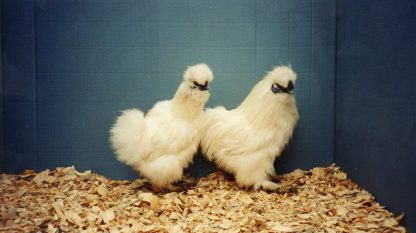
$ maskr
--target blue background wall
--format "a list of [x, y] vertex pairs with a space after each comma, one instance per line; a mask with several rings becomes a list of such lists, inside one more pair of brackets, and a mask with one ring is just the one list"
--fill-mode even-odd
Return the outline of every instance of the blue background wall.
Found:
[[[299, 167], [308, 168], [333, 162], [335, 56], [335, 2], [327, 0], [276, 1], [262, 0], [169, 1], [106, 0], [60, 1], [2, 0], [3, 88], [5, 148], [5, 172], [19, 172], [26, 168], [42, 169], [75, 164], [78, 169], [89, 169], [114, 178], [133, 178], [138, 176], [131, 169], [117, 162], [108, 144], [108, 130], [121, 109], [137, 107], [147, 111], [156, 101], [171, 98], [180, 82], [185, 68], [193, 63], [206, 62], [211, 66], [215, 74], [208, 106], [224, 105], [229, 108], [236, 107], [245, 97], [251, 88], [273, 66], [290, 63], [299, 75], [296, 91], [301, 118], [292, 143], [278, 164], [280, 173]], [[213, 170], [198, 156], [191, 170], [199, 176]]]
[[[3, 167], [5, 162], [4, 153], [4, 142], [3, 131], [4, 133], [3, 126], [3, 101], [0, 101], [0, 171], [3, 171]], [[0, 54], [0, 96], [3, 97], [3, 78], [2, 61], [2, 57]], [[2, 42], [1, 44], [2, 36], [2, 21], [1, 12], [0, 14], [0, 51], [2, 51]], [[1, 8], [1, 4], [0, 2], [0, 6]]]
[[363, 187], [376, 194], [378, 201], [397, 213], [406, 212], [406, 222], [410, 232], [416, 232], [416, 156], [416, 5], [415, 1], [391, 1], [338, 1], [337, 46], [336, 118], [335, 161], [355, 180]]

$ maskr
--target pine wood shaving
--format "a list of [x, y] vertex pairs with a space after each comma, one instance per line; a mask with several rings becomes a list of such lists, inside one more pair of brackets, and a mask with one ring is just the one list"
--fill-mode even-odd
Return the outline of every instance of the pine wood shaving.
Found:
[[162, 194], [152, 193], [147, 179], [138, 179], [134, 181], [114, 180], [95, 174], [90, 171], [78, 172], [74, 167], [58, 168], [52, 171], [47, 170], [37, 173], [32, 170], [27, 170], [19, 175], [0, 174], [0, 232], [109, 232], [113, 233], [138, 232], [302, 232], [406, 232], [405, 228], [399, 225], [405, 214], [395, 216], [378, 203], [370, 193], [358, 187], [339, 167], [334, 165], [324, 168], [315, 168], [308, 171], [297, 170], [279, 177], [279, 181], [287, 192], [268, 193], [263, 191], [241, 190], [235, 183], [226, 179], [220, 171], [199, 179], [196, 186], [180, 193], [174, 192]]
[[115, 218], [115, 214], [113, 210], [114, 209], [109, 209], [103, 212], [101, 217], [104, 222], [104, 223], [108, 223], [114, 219]]
[[[142, 193], [138, 195], [139, 199], [150, 204], [150, 208], [153, 210], [157, 210], [159, 207], [159, 198], [155, 195], [152, 193]], [[168, 199], [170, 205], [172, 202], [172, 200], [170, 199]]]
[[98, 187], [97, 192], [100, 196], [106, 196], [108, 192], [106, 185], [103, 183]]

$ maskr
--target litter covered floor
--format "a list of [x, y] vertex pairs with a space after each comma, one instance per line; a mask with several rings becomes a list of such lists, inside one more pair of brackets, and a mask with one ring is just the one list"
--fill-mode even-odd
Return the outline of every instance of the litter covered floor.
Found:
[[146, 179], [131, 181], [112, 180], [88, 171], [78, 172], [73, 167], [61, 168], [51, 171], [47, 170], [39, 173], [29, 170], [20, 175], [12, 175], [2, 174], [0, 178], [0, 232], [357, 232], [407, 232], [399, 223], [404, 215], [395, 216], [378, 203], [370, 193], [358, 187], [340, 168], [334, 165], [326, 168], [315, 168], [308, 171], [297, 170], [279, 177], [279, 181], [286, 191], [270, 193], [262, 191], [243, 190], [237, 187], [235, 183], [226, 178], [220, 171], [198, 180], [196, 186], [179, 193], [174, 192], [162, 194], [151, 193], [150, 185]]

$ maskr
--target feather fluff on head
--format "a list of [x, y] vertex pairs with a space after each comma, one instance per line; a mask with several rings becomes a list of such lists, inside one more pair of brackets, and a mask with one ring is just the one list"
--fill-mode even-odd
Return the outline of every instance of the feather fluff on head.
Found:
[[268, 72], [266, 76], [254, 86], [246, 98], [237, 109], [245, 114], [253, 124], [259, 124], [267, 128], [268, 122], [275, 122], [279, 118], [281, 114], [286, 114], [282, 108], [282, 106], [289, 105], [295, 105], [295, 100], [292, 94], [276, 94], [271, 91], [272, 85], [276, 83], [284, 87], [287, 87], [290, 80], [294, 84], [296, 81], [296, 74], [290, 67], [282, 66], [277, 66], [272, 71]]
[[183, 76], [184, 77], [184, 81], [187, 81], [196, 82], [200, 84], [204, 84], [206, 82], [210, 83], [213, 79], [213, 75], [212, 71], [209, 66], [204, 63], [200, 63], [202, 64], [198, 64], [188, 67]]
[[183, 81], [177, 90], [176, 94], [172, 100], [176, 109], [172, 111], [183, 116], [192, 117], [199, 114], [203, 111], [203, 107], [207, 101], [211, 93], [207, 92], [209, 83], [213, 80], [213, 73], [209, 66], [203, 63], [188, 67], [184, 73], [183, 77]]
[[291, 81], [294, 85], [296, 82], [297, 76], [295, 72], [289, 67], [285, 66], [277, 66], [272, 70], [268, 72], [264, 79], [266, 79], [285, 87], [287, 87], [288, 82]]

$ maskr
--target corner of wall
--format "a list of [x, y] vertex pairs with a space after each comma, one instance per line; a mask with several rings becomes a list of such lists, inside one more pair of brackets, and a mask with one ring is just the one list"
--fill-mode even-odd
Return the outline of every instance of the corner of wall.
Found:
[[333, 109], [334, 111], [333, 116], [334, 114], [333, 125], [333, 163], [337, 164], [337, 156], [336, 158], [337, 152], [336, 141], [336, 137], [337, 129], [336, 131], [337, 121], [337, 91], [338, 71], [338, 55], [337, 57], [338, 49], [338, 29], [339, 17], [338, 19], [339, 13], [339, 1], [335, 1], [335, 36], [334, 34], [335, 40], [335, 48], [333, 56], [334, 56], [334, 84], [333, 88], [334, 94], [333, 92], [334, 101], [333, 105], [334, 103]]
[[[3, 114], [4, 110], [3, 105], [3, 73], [2, 64], [3, 66], [2, 59], [2, 11], [0, 10], [0, 172], [4, 171], [3, 170], [4, 162], [4, 157], [5, 151], [4, 151], [3, 122]], [[2, 1], [0, 1], [0, 9], [3, 9], [2, 8]]]

